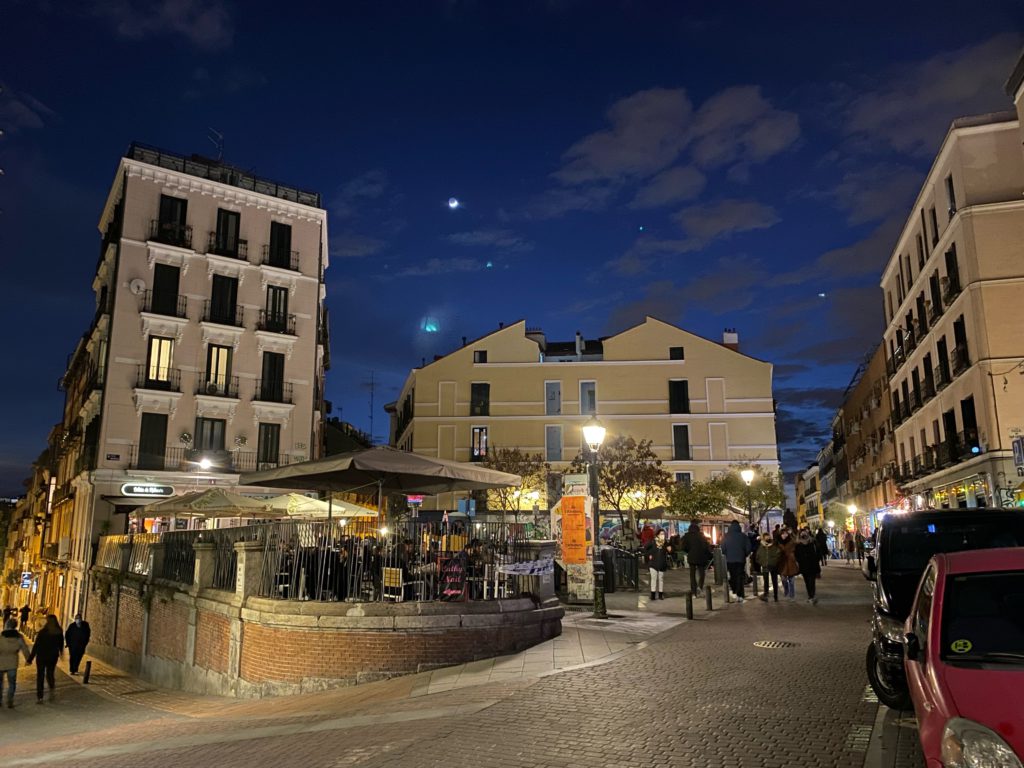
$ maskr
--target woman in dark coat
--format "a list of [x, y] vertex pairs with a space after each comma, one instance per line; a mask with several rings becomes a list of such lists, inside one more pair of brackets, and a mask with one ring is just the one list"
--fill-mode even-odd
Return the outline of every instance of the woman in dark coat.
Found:
[[821, 568], [815, 541], [809, 531], [803, 530], [799, 534], [794, 554], [801, 574], [805, 582], [808, 595], [808, 603], [817, 604], [816, 591], [816, 581], [821, 572]]
[[708, 567], [712, 559], [712, 549], [707, 539], [696, 522], [692, 522], [682, 540], [682, 550], [686, 553], [690, 574], [691, 594], [704, 590], [705, 576]]
[[28, 664], [35, 660], [37, 673], [37, 704], [43, 704], [44, 675], [49, 688], [49, 701], [55, 701], [55, 669], [59, 658], [63, 655], [64, 641], [64, 632], [55, 614], [48, 614], [45, 625], [38, 633], [28, 659]]

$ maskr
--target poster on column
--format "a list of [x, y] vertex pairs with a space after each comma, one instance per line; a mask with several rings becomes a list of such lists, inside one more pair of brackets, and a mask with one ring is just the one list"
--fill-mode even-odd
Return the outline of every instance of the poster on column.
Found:
[[590, 547], [592, 526], [589, 511], [591, 500], [585, 496], [563, 496], [560, 501], [561, 529], [562, 538], [560, 551], [566, 572], [568, 602], [576, 603], [593, 601], [593, 584], [592, 551]]

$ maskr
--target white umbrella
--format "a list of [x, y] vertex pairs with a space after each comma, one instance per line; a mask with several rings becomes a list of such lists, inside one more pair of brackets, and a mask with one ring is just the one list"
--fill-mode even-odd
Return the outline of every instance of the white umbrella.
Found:
[[338, 499], [333, 499], [329, 502], [323, 501], [296, 493], [289, 493], [266, 500], [267, 509], [290, 517], [305, 518], [326, 518], [331, 516], [348, 517], [377, 517], [377, 511], [350, 502]]
[[249, 497], [220, 488], [212, 488], [202, 491], [196, 491], [163, 499], [141, 508], [138, 513], [145, 517], [165, 516], [214, 518], [223, 517], [266, 516], [266, 505], [265, 501]]

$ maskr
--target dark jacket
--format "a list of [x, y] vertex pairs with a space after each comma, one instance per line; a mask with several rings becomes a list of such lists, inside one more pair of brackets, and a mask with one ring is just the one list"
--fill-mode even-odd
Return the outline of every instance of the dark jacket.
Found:
[[740, 528], [739, 523], [734, 521], [730, 526], [729, 530], [723, 540], [722, 548], [725, 555], [727, 563], [742, 563], [749, 555], [751, 551], [750, 539], [744, 534]]
[[66, 645], [69, 650], [76, 649], [85, 649], [89, 642], [91, 637], [91, 629], [88, 623], [83, 620], [80, 627], [76, 622], [72, 622], [67, 629], [65, 633], [65, 637]]
[[821, 571], [820, 560], [817, 549], [813, 539], [807, 539], [797, 543], [794, 554], [801, 573], [807, 575], [820, 575]]
[[645, 562], [648, 567], [660, 571], [666, 571], [669, 567], [670, 548], [667, 544], [658, 548], [656, 543], [652, 541], [645, 549]]
[[828, 545], [827, 534], [821, 529], [819, 529], [815, 536], [816, 547], [820, 555], [826, 555], [828, 552]]
[[64, 646], [64, 640], [63, 633], [54, 633], [43, 630], [37, 635], [28, 660], [30, 664], [34, 658], [41, 665], [54, 665], [62, 654]]
[[770, 571], [776, 571], [779, 565], [781, 553], [778, 547], [773, 543], [769, 545], [761, 544], [756, 553], [756, 562], [762, 569], [766, 569]]
[[682, 541], [682, 550], [687, 554], [689, 563], [699, 566], [706, 566], [712, 561], [712, 549], [704, 534], [696, 524], [691, 524], [686, 534], [684, 534]]

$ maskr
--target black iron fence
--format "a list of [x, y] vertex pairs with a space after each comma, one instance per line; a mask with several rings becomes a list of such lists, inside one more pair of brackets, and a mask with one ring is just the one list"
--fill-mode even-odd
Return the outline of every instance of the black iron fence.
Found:
[[160, 538], [164, 548], [162, 566], [154, 576], [186, 585], [190, 585], [194, 582], [195, 564], [195, 551], [192, 546], [202, 534], [213, 532], [200, 530], [169, 531]]
[[628, 550], [617, 547], [612, 547], [615, 583], [617, 589], [632, 590], [639, 590], [639, 570], [640, 552]]

